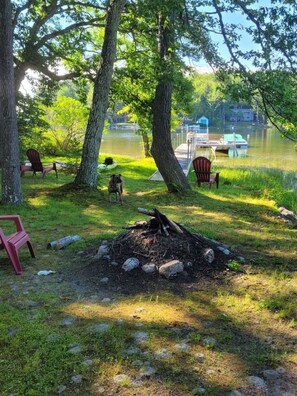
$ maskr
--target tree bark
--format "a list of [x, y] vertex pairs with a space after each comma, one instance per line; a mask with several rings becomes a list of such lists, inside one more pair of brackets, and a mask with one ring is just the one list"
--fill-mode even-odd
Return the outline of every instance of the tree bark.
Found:
[[144, 152], [145, 158], [147, 158], [151, 157], [150, 146], [149, 137], [147, 132], [143, 130], [142, 129], [141, 134], [142, 140]]
[[104, 40], [101, 56], [101, 63], [96, 78], [94, 86], [94, 91], [91, 110], [87, 126], [82, 155], [82, 159], [74, 184], [79, 185], [86, 185], [92, 188], [97, 187], [98, 170], [97, 172], [98, 158], [104, 125], [108, 104], [108, 100], [114, 65], [116, 55], [117, 33], [121, 14], [125, 6], [126, 0], [111, 0], [109, 6], [107, 17]]
[[158, 46], [159, 50], [160, 61], [163, 66], [163, 72], [159, 79], [155, 94], [153, 109], [153, 124], [152, 133], [153, 137], [151, 151], [153, 157], [157, 166], [165, 182], [169, 192], [185, 191], [191, 189], [190, 185], [174, 153], [171, 141], [171, 119], [172, 97], [172, 83], [173, 73], [170, 66], [171, 50], [174, 46], [174, 40], [173, 23], [174, 13], [171, 11], [170, 23], [166, 23], [165, 18], [161, 17], [159, 21]]
[[19, 152], [19, 147], [17, 123], [14, 82], [13, 47], [12, 9], [10, 0], [0, 0], [0, 152], [2, 175], [2, 203], [9, 204], [18, 205], [22, 203], [22, 197], [20, 173]]

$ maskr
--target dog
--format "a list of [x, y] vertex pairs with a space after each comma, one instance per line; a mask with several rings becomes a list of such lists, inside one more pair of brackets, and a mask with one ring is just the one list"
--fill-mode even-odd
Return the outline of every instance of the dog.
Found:
[[116, 201], [119, 201], [122, 206], [123, 202], [122, 196], [123, 192], [123, 179], [121, 174], [114, 174], [110, 176], [108, 187], [109, 198], [109, 202], [111, 202], [111, 195], [114, 194], [115, 194], [116, 198]]

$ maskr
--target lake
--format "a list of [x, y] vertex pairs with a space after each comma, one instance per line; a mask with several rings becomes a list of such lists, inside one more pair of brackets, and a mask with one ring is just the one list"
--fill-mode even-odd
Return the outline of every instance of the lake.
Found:
[[[247, 157], [243, 158], [230, 158], [226, 155], [219, 153], [216, 154], [215, 162], [227, 164], [253, 167], [265, 167], [297, 172], [297, 152], [295, 148], [296, 143], [292, 142], [287, 139], [281, 138], [279, 132], [273, 128], [264, 128], [263, 126], [241, 125], [235, 126], [234, 132], [239, 133], [249, 142]], [[100, 152], [115, 155], [126, 155], [138, 159], [143, 157], [143, 151], [141, 137], [135, 134], [134, 130], [118, 130], [110, 130], [103, 136], [103, 140], [101, 144]], [[173, 140], [175, 144], [182, 143], [182, 139], [181, 134], [173, 134]], [[225, 129], [225, 131], [210, 128], [209, 133], [230, 133], [230, 129]]]

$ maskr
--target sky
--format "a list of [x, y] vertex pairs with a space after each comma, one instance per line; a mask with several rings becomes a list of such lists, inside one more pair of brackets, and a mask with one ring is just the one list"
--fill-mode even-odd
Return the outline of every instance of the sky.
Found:
[[[244, 15], [240, 11], [235, 13], [224, 13], [223, 16], [225, 22], [240, 25], [247, 27], [249, 23]], [[211, 36], [218, 45], [219, 51], [221, 56], [225, 59], [231, 59], [227, 48], [224, 42], [222, 37], [216, 34], [212, 34]], [[242, 33], [242, 37], [239, 43], [242, 48], [248, 50], [255, 48], [256, 50], [256, 44], [252, 42], [251, 38], [246, 34]], [[204, 59], [199, 60], [201, 61], [196, 62], [192, 62], [193, 66], [200, 72], [204, 73], [205, 72], [212, 72], [212, 70]], [[258, 0], [256, 4], [252, 7], [255, 8], [264, 7], [268, 7], [272, 5], [270, 0]], [[243, 62], [247, 67], [252, 67], [251, 63], [247, 61]]]

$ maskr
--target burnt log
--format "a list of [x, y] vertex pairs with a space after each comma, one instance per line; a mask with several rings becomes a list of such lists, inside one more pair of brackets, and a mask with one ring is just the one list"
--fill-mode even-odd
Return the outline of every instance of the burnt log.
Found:
[[152, 217], [156, 219], [159, 223], [162, 230], [166, 236], [169, 236], [168, 228], [175, 232], [182, 235], [183, 231], [179, 225], [178, 225], [167, 216], [160, 212], [158, 209], [148, 210], [144, 208], [137, 208], [138, 212]]

